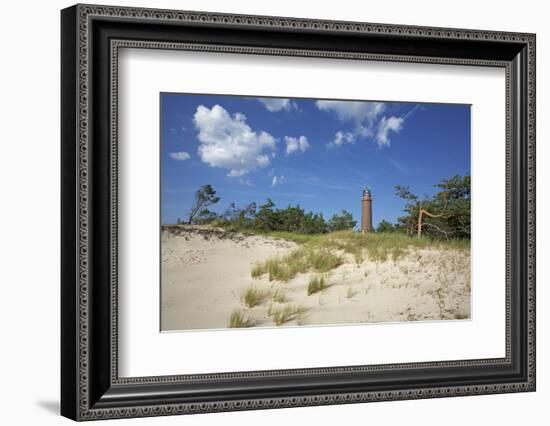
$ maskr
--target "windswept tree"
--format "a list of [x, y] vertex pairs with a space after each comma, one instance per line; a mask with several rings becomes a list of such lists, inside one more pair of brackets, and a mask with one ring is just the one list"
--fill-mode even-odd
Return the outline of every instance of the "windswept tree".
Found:
[[207, 184], [202, 186], [196, 191], [195, 196], [195, 200], [193, 206], [190, 211], [188, 218], [188, 223], [192, 224], [195, 219], [198, 215], [208, 215], [211, 213], [208, 209], [208, 207], [220, 201], [220, 197], [216, 195], [216, 192], [210, 184]]
[[470, 207], [471, 203], [470, 182], [470, 176], [463, 176], [455, 175], [435, 185], [440, 190], [432, 197], [427, 197], [422, 200], [410, 191], [409, 187], [396, 186], [397, 195], [406, 201], [404, 210], [407, 214], [399, 219], [398, 227], [402, 229], [410, 235], [414, 234], [418, 236], [427, 235], [434, 238], [449, 239], [470, 239]]
[[353, 229], [358, 222], [353, 219], [353, 215], [345, 210], [342, 210], [340, 215], [334, 214], [331, 218], [327, 223], [327, 227], [329, 232], [333, 232], [337, 231]]
[[252, 202], [243, 208], [238, 208], [236, 204], [232, 202], [221, 216], [222, 223], [233, 226], [237, 228], [250, 228], [254, 219], [256, 215], [256, 203]]
[[254, 219], [254, 228], [261, 231], [267, 231], [276, 230], [280, 228], [279, 218], [275, 210], [275, 204], [269, 197], [264, 204], [260, 205]]

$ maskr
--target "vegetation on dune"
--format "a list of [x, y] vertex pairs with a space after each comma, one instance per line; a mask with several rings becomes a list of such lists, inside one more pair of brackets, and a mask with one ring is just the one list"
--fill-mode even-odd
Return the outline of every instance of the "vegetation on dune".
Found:
[[263, 262], [259, 262], [252, 265], [251, 274], [253, 278], [259, 278], [267, 274], [269, 280], [287, 282], [300, 273], [311, 271], [319, 273], [325, 273], [336, 268], [344, 263], [343, 253], [352, 255], [357, 264], [363, 263], [366, 255], [370, 261], [377, 261], [396, 260], [405, 255], [410, 248], [430, 248], [464, 250], [469, 250], [469, 240], [436, 240], [426, 237], [411, 237], [401, 233], [359, 233], [352, 231], [340, 231], [335, 233], [309, 235], [298, 238], [288, 238], [287, 234], [276, 233], [270, 234], [276, 238], [289, 239], [301, 245], [285, 256], [273, 257]]
[[293, 278], [299, 273], [304, 273], [310, 271], [322, 273], [327, 272], [341, 265], [344, 262], [341, 256], [333, 253], [326, 248], [309, 246], [301, 246], [285, 256], [271, 258], [263, 262], [256, 263], [252, 267], [252, 276], [257, 278], [267, 274], [269, 281], [278, 281], [287, 282]]
[[[279, 210], [270, 198], [258, 208], [254, 202], [239, 210], [233, 202], [222, 215], [208, 210], [208, 206], [216, 204], [219, 200], [214, 189], [209, 185], [203, 185], [195, 195], [195, 203], [189, 215], [188, 223], [207, 224], [252, 235], [263, 235], [296, 243], [297, 247], [284, 256], [278, 256], [253, 264], [251, 268], [251, 278], [286, 283], [299, 274], [310, 273], [307, 288], [307, 296], [322, 292], [328, 285], [327, 273], [344, 264], [347, 258], [353, 258], [358, 266], [365, 261], [376, 262], [395, 261], [414, 250], [428, 249], [470, 251], [470, 176], [454, 176], [435, 185], [439, 190], [434, 196], [421, 199], [410, 191], [408, 187], [396, 186], [397, 195], [405, 201], [404, 215], [394, 224], [382, 219], [374, 232], [360, 233], [355, 231], [356, 222], [351, 213], [344, 211], [325, 221], [322, 214], [307, 212], [298, 205]], [[250, 309], [263, 304], [270, 298], [267, 314], [278, 327], [295, 319], [298, 325], [304, 322], [305, 308], [289, 303], [282, 286], [275, 284], [270, 289], [252, 285], [244, 289], [241, 295], [241, 307], [231, 312], [228, 327], [233, 328], [251, 327], [255, 325], [250, 316]], [[468, 312], [449, 312], [445, 302], [449, 289], [448, 280], [444, 273], [440, 278], [441, 285], [430, 292], [438, 304], [441, 318], [448, 317], [457, 318], [468, 317]], [[358, 292], [349, 284], [345, 296], [351, 302]]]
[[[220, 199], [211, 185], [204, 185], [195, 193], [195, 203], [189, 215], [188, 223], [208, 224], [249, 234], [260, 234], [295, 242], [300, 246], [285, 256], [276, 257], [252, 265], [251, 278], [259, 278], [267, 274], [269, 280], [287, 282], [300, 273], [310, 272], [325, 273], [343, 264], [345, 254], [351, 255], [357, 264], [363, 263], [366, 255], [370, 261], [396, 260], [413, 248], [470, 249], [470, 176], [461, 177], [456, 175], [435, 185], [439, 190], [434, 196], [421, 199], [404, 186], [396, 186], [397, 195], [406, 202], [404, 209], [405, 215], [399, 218], [396, 225], [382, 219], [375, 232], [359, 233], [354, 231], [356, 223], [351, 213], [344, 210], [326, 221], [320, 213], [307, 212], [298, 205], [279, 209], [269, 197], [266, 202], [258, 207], [254, 202], [241, 209], [233, 203], [221, 214], [210, 211], [208, 207], [217, 203]], [[243, 300], [247, 306], [252, 307], [263, 297], [256, 288], [248, 288], [243, 296]]]
[[321, 291], [326, 288], [326, 281], [325, 277], [323, 275], [319, 276], [314, 276], [310, 278], [308, 285], [307, 292], [308, 296]]
[[371, 261], [384, 261], [388, 259], [397, 259], [405, 254], [409, 248], [419, 248], [470, 249], [470, 240], [437, 240], [423, 236], [419, 238], [396, 232], [374, 233], [360, 233], [352, 231], [340, 231], [327, 234], [305, 235], [288, 235], [284, 233], [276, 233], [267, 234], [273, 237], [289, 240], [297, 243], [306, 248], [314, 250], [321, 249], [329, 250], [334, 249], [353, 255], [357, 263], [361, 263], [364, 259], [365, 252]]
[[296, 319], [304, 315], [305, 309], [299, 306], [292, 304], [285, 304], [280, 306], [270, 306], [268, 314], [272, 317], [273, 322], [278, 326], [279, 326], [294, 319]]
[[244, 290], [241, 297], [245, 305], [249, 308], [259, 305], [266, 296], [265, 292], [252, 285]]
[[273, 301], [279, 303], [283, 303], [287, 301], [287, 298], [285, 293], [282, 289], [278, 288], [273, 292], [272, 297]]
[[460, 176], [456, 175], [433, 185], [440, 190], [432, 197], [426, 197], [422, 200], [410, 191], [409, 187], [399, 185], [395, 187], [399, 197], [406, 201], [404, 210], [406, 215], [399, 218], [395, 230], [400, 231], [409, 235], [426, 236], [436, 239], [470, 239], [471, 234], [470, 219], [471, 197], [471, 183], [470, 176]]
[[236, 309], [231, 312], [228, 327], [231, 328], [242, 328], [254, 326], [251, 320], [244, 310], [240, 309]]
[[[276, 208], [274, 202], [268, 198], [266, 202], [258, 207], [255, 202], [239, 209], [234, 202], [222, 213], [218, 214], [205, 208], [197, 209], [195, 205], [190, 215], [190, 223], [211, 225], [244, 232], [258, 233], [281, 232], [296, 234], [316, 234], [355, 228], [357, 222], [353, 218], [352, 214], [344, 210], [339, 214], [333, 215], [329, 221], [325, 221], [323, 215], [319, 213], [307, 212], [299, 205], [287, 207], [283, 209]], [[212, 196], [212, 193], [206, 194], [203, 189], [208, 186], [211, 190], [210, 185], [204, 185], [197, 193], [196, 199], [201, 201]], [[216, 201], [207, 205], [213, 205]]]
[[189, 213], [187, 223], [189, 224], [193, 223], [198, 216], [204, 217], [212, 213], [207, 209], [212, 205], [218, 203], [220, 199], [220, 197], [216, 195], [216, 192], [211, 185], [207, 184], [202, 186], [195, 192], [195, 196], [194, 203]]

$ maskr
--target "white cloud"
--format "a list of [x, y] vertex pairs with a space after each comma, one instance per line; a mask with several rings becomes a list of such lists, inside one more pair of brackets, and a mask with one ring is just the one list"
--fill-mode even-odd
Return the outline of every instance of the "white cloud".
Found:
[[405, 121], [416, 109], [416, 107], [401, 117], [384, 115], [386, 108], [386, 104], [382, 102], [333, 101], [316, 101], [317, 108], [335, 114], [338, 119], [343, 122], [351, 122], [354, 126], [351, 132], [338, 131], [335, 136], [334, 140], [327, 145], [333, 147], [338, 147], [345, 143], [354, 143], [357, 138], [367, 138], [372, 139], [377, 143], [379, 147], [386, 147], [390, 146], [390, 133], [398, 134], [402, 130]]
[[276, 148], [276, 138], [264, 131], [253, 131], [246, 122], [246, 117], [241, 113], [235, 113], [232, 117], [221, 105], [215, 105], [210, 109], [200, 104], [194, 115], [194, 123], [199, 132], [198, 137], [199, 143], [198, 154], [203, 162], [213, 167], [228, 169], [228, 176], [235, 177], [242, 176], [258, 168], [266, 167], [270, 162], [269, 152]]
[[296, 103], [289, 99], [279, 98], [257, 98], [270, 112], [277, 112], [282, 110], [289, 111], [293, 109], [297, 109]]
[[286, 154], [288, 155], [298, 151], [305, 152], [310, 146], [308, 141], [305, 136], [300, 136], [299, 138], [287, 136], [285, 136], [284, 139], [286, 143]]
[[186, 160], [190, 158], [190, 155], [186, 152], [183, 151], [179, 152], [174, 152], [169, 154], [169, 156], [173, 159], [182, 161]]
[[271, 187], [274, 187], [283, 183], [284, 179], [284, 175], [279, 175], [281, 176], [273, 176], [272, 180]]
[[349, 132], [338, 131], [335, 135], [334, 140], [328, 143], [329, 148], [330, 147], [338, 147], [345, 143], [355, 143], [355, 137], [353, 133]]
[[383, 116], [379, 123], [378, 128], [375, 139], [379, 147], [386, 146], [390, 146], [390, 142], [389, 135], [390, 132], [399, 133], [403, 127], [404, 119], [403, 117], [398, 117], [392, 116], [388, 118]]
[[334, 113], [340, 121], [351, 121], [358, 125], [370, 127], [376, 120], [386, 109], [386, 104], [381, 102], [348, 101], [317, 100], [316, 103], [317, 108], [321, 110]]

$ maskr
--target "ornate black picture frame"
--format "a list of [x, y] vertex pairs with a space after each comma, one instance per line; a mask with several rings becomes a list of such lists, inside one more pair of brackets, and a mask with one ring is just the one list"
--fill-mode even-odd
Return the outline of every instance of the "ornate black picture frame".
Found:
[[[535, 35], [517, 33], [314, 20], [85, 5], [76, 5], [61, 12], [62, 86], [62, 213], [61, 354], [61, 414], [75, 420], [86, 420], [255, 409], [529, 391], [535, 391]], [[369, 60], [500, 67], [506, 70], [506, 203], [506, 354], [504, 358], [403, 364], [332, 366], [323, 368], [173, 376], [123, 378], [118, 377], [117, 338], [117, 51], [122, 47], [189, 50]]]

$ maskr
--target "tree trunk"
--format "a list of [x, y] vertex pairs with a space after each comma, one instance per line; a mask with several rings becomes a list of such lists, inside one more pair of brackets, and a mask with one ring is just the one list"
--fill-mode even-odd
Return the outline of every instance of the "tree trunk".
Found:
[[443, 214], [433, 214], [423, 209], [419, 209], [419, 214], [417, 226], [417, 237], [420, 238], [421, 236], [423, 221], [422, 223], [423, 215], [434, 218], [445, 217], [445, 215]]

